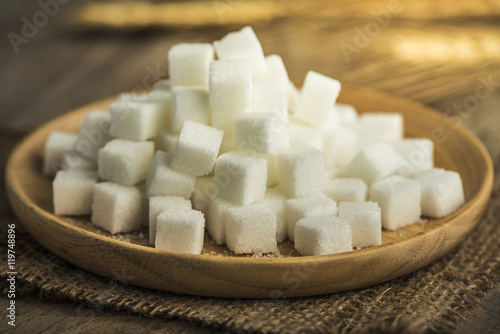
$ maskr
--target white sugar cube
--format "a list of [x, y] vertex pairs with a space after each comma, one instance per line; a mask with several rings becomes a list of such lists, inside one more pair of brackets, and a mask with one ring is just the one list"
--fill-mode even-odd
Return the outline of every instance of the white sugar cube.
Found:
[[354, 157], [356, 153], [356, 147], [358, 136], [357, 132], [351, 129], [340, 127], [334, 130], [325, 131], [324, 134], [323, 150], [325, 158], [325, 164], [326, 168], [344, 168]]
[[169, 73], [171, 82], [169, 83], [174, 86], [176, 85], [208, 87], [209, 66], [214, 57], [213, 45], [206, 43], [182, 43], [173, 46], [170, 50], [168, 54]]
[[251, 27], [247, 26], [239, 31], [229, 33], [219, 41], [215, 41], [213, 44], [217, 54], [218, 59], [224, 60], [233, 59], [245, 59], [250, 62], [253, 76], [257, 77], [265, 73], [267, 66], [262, 47], [255, 33]]
[[177, 196], [153, 196], [149, 198], [149, 212], [148, 216], [149, 226], [149, 241], [152, 246], [156, 245], [155, 244], [156, 235], [157, 217], [160, 212], [183, 211], [187, 211], [191, 210], [191, 202], [184, 198]]
[[93, 190], [94, 185], [97, 181], [97, 173], [93, 171], [70, 170], [72, 171], [58, 171], [52, 185], [53, 191], [54, 213], [57, 215], [87, 215], [91, 213]]
[[97, 159], [98, 150], [104, 146], [111, 138], [110, 130], [111, 126], [111, 114], [107, 111], [101, 111], [97, 110], [89, 113], [86, 117], [80, 129], [77, 140], [74, 145], [75, 151], [81, 156], [96, 161]]
[[279, 55], [273, 54], [265, 57], [266, 62], [267, 66], [266, 77], [277, 77], [281, 81], [278, 83], [284, 87], [287, 87], [289, 83], [289, 77], [283, 59]]
[[[294, 123], [290, 123], [290, 129], [291, 145], [303, 144], [307, 144], [323, 152], [323, 145], [324, 140], [322, 131], [318, 129], [314, 129], [300, 124]], [[295, 122], [293, 118], [290, 118], [291, 122]]]
[[153, 196], [178, 196], [189, 199], [193, 191], [195, 181], [195, 177], [178, 170], [172, 167], [172, 154], [160, 151], [157, 151], [147, 174], [146, 183], [146, 194], [148, 197]]
[[251, 205], [253, 206], [241, 207], [229, 211], [226, 218], [226, 241], [228, 248], [237, 254], [248, 253], [271, 253], [277, 251], [276, 231], [277, 229], [275, 213], [270, 209], [266, 207]]
[[52, 131], [46, 141], [44, 148], [43, 163], [43, 173], [48, 176], [55, 175], [57, 171], [63, 168], [62, 161], [63, 155], [68, 151], [73, 150], [74, 144], [77, 138], [76, 134], [59, 131]]
[[113, 139], [106, 144], [98, 153], [98, 174], [101, 179], [129, 186], [137, 184], [145, 179], [154, 155], [154, 143], [149, 141], [140, 142], [121, 139]]
[[234, 137], [230, 139], [223, 139], [221, 143], [221, 146], [219, 151], [219, 155], [221, 155], [228, 152], [233, 151], [236, 149], [235, 146], [235, 142]]
[[300, 92], [291, 80], [288, 84], [287, 87], [287, 97], [288, 113], [290, 114], [294, 114], [297, 106], [300, 94]]
[[360, 151], [344, 169], [342, 173], [344, 176], [360, 178], [364, 180], [369, 185], [378, 180], [396, 173], [403, 164], [402, 159], [393, 146], [385, 142], [376, 142], [368, 145]]
[[322, 152], [308, 145], [296, 145], [279, 153], [278, 159], [278, 163], [280, 186], [285, 195], [289, 197], [302, 197], [314, 194], [320, 192], [324, 189], [325, 178], [326, 180], [323, 154]]
[[164, 151], [165, 152], [170, 153], [174, 153], [177, 143], [179, 135], [169, 130], [162, 130], [156, 138], [155, 142], [155, 146], [156, 150]]
[[194, 210], [182, 211], [184, 210], [167, 210], [160, 213], [157, 217], [155, 248], [175, 252], [179, 252], [191, 254], [200, 254], [203, 248], [204, 234], [204, 228], [205, 222], [203, 214], [201, 212]]
[[381, 141], [393, 142], [402, 139], [404, 134], [403, 121], [403, 116], [399, 113], [387, 113], [378, 112], [374, 113], [365, 113], [361, 115], [358, 128], [359, 138], [359, 149], [372, 142]]
[[171, 129], [175, 132], [180, 132], [185, 120], [189, 120], [208, 125], [209, 123], [209, 105], [208, 92], [206, 89], [195, 87], [190, 87], [177, 86], [173, 88], [171, 118]]
[[216, 197], [215, 195], [209, 199], [209, 203], [206, 212], [206, 227], [208, 233], [217, 244], [222, 244], [226, 243], [226, 217], [228, 212], [233, 208], [239, 207], [237, 205]]
[[352, 247], [365, 247], [381, 245], [382, 241], [381, 209], [376, 202], [366, 202], [354, 201], [352, 202], [342, 202], [339, 206], [339, 218], [346, 220], [351, 225], [352, 233]]
[[376, 182], [372, 184], [369, 190], [369, 199], [378, 203], [382, 212], [382, 226], [388, 230], [394, 230], [415, 223], [420, 219], [421, 213], [421, 187], [419, 183], [411, 179], [395, 175]]
[[278, 154], [257, 154], [258, 157], [264, 158], [267, 162], [268, 169], [267, 170], [267, 180], [266, 184], [268, 188], [276, 186], [279, 182], [278, 158]]
[[117, 101], [120, 102], [148, 102], [149, 100], [148, 94], [145, 93], [141, 91], [142, 92], [123, 93], [119, 94]]
[[160, 104], [152, 102], [116, 102], [111, 105], [110, 110], [112, 119], [111, 136], [131, 140], [146, 140], [156, 137], [161, 130], [166, 128], [167, 114], [164, 109]]
[[403, 158], [403, 166], [398, 170], [398, 174], [403, 175], [412, 175], [418, 172], [433, 168], [434, 162], [433, 156], [434, 152], [434, 145], [432, 140], [424, 138], [407, 138], [409, 139], [404, 139], [394, 142], [393, 145], [397, 151]]
[[97, 161], [93, 160], [83, 157], [75, 151], [67, 151], [63, 154], [61, 163], [63, 170], [82, 170], [97, 171]]
[[155, 83], [155, 86], [154, 86], [152, 91], [167, 92], [171, 90], [172, 84], [170, 79], [164, 79]]
[[299, 97], [298, 104], [295, 111], [294, 116], [314, 127], [320, 128], [327, 120], [332, 111], [332, 107], [336, 100], [340, 91], [341, 87], [340, 83], [336, 80], [313, 71], [309, 71], [306, 76], [303, 88]]
[[218, 157], [216, 162], [214, 179], [218, 188], [218, 196], [221, 198], [239, 205], [248, 205], [261, 200], [265, 195], [267, 180], [267, 161], [262, 158], [239, 152], [228, 152]]
[[365, 201], [367, 196], [367, 192], [368, 188], [366, 184], [362, 179], [356, 178], [337, 178], [332, 180], [327, 180], [325, 189], [323, 192], [325, 195], [334, 200], [338, 203], [345, 201]]
[[217, 60], [212, 62], [210, 66], [209, 91], [209, 100], [211, 112], [211, 125], [224, 131], [224, 139], [230, 139], [234, 138], [234, 117], [252, 110], [251, 101], [252, 103], [252, 82], [250, 65], [248, 61], [239, 59], [241, 60]]
[[195, 183], [194, 189], [191, 198], [193, 209], [206, 213], [208, 206], [210, 202], [210, 199], [216, 195], [216, 190], [215, 183], [212, 176], [203, 176], [201, 177], [197, 177]]
[[287, 86], [283, 84], [281, 78], [277, 76], [265, 76], [253, 81], [252, 86], [252, 108], [254, 112], [277, 112], [282, 118], [288, 118], [287, 94], [286, 90]]
[[275, 213], [276, 217], [276, 238], [277, 242], [282, 242], [286, 240], [288, 234], [287, 230], [286, 217], [285, 207], [286, 203], [286, 199], [284, 195], [279, 191], [275, 189], [268, 188], [264, 197], [263, 200], [252, 205], [257, 206], [261, 205], [270, 209]]
[[460, 176], [457, 172], [436, 168], [420, 172], [413, 176], [415, 180], [420, 183], [422, 192], [422, 200], [421, 204], [422, 208], [422, 214], [429, 217], [438, 218], [443, 217], [452, 213], [459, 209], [465, 202], [462, 181]]
[[172, 161], [172, 167], [191, 175], [198, 176], [206, 175], [212, 171], [220, 148], [223, 135], [223, 131], [194, 121], [186, 120], [181, 130], [173, 156]]
[[272, 112], [250, 112], [237, 117], [234, 119], [236, 132], [235, 143], [237, 151], [265, 154], [273, 154], [290, 146], [290, 132], [288, 120], [279, 114]]
[[348, 127], [352, 129], [356, 129], [359, 125], [359, 116], [354, 106], [347, 104], [337, 102], [334, 106], [334, 110], [335, 110], [334, 114], [339, 120], [340, 126]]
[[285, 206], [286, 214], [287, 230], [289, 239], [293, 241], [295, 238], [295, 228], [298, 221], [304, 217], [320, 215], [325, 215], [338, 216], [338, 208], [336, 202], [322, 194], [316, 194], [311, 196], [299, 198], [288, 199]]
[[295, 246], [299, 253], [304, 256], [323, 255], [347, 252], [352, 251], [352, 231], [349, 223], [343, 219], [329, 215], [320, 215], [303, 218], [297, 224], [295, 232], [296, 236], [295, 242]]
[[121, 185], [109, 182], [95, 184], [94, 189], [91, 220], [96, 225], [108, 231], [112, 234], [135, 231], [141, 227], [143, 215], [143, 197], [141, 192], [137, 187]]

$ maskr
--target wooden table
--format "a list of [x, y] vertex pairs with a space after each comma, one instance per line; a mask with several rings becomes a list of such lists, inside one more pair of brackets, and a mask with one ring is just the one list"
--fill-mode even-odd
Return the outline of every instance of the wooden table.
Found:
[[[400, 6], [390, 7], [388, 2], [367, 0], [353, 4], [346, 0], [332, 5], [328, 2], [313, 3], [303, 11], [292, 11], [270, 21], [253, 24], [267, 54], [277, 53], [283, 57], [292, 80], [300, 83], [308, 70], [314, 70], [336, 78], [346, 84], [370, 87], [417, 100], [453, 116], [478, 134], [490, 151], [498, 173], [500, 165], [500, 134], [492, 129], [500, 124], [500, 63], [500, 32], [498, 3], [486, 1], [477, 4], [457, 4], [451, 0], [411, 2], [396, 2]], [[84, 26], [68, 26], [62, 23], [68, 18], [68, 11], [83, 4], [75, 0], [60, 7], [57, 13], [28, 36], [3, 38], [0, 56], [3, 86], [0, 90], [0, 127], [27, 131], [81, 105], [139, 87], [149, 88], [153, 81], [167, 76], [166, 55], [171, 45], [181, 42], [210, 42], [220, 38], [235, 27], [224, 25], [224, 15], [218, 26], [182, 28], [152, 28], [90, 29]], [[177, 320], [168, 321], [109, 311], [85, 308], [75, 311], [75, 306], [68, 303], [43, 301], [30, 296], [17, 299], [19, 313], [17, 329], [27, 332], [88, 331], [106, 327], [119, 332], [128, 332], [161, 330], [203, 332], [208, 331]], [[500, 332], [500, 287], [488, 294], [461, 330], [465, 333], [487, 333]], [[37, 2], [26, 3], [10, 2], [1, 9], [0, 22], [4, 36], [23, 35], [24, 17], [31, 21], [42, 9]], [[378, 21], [373, 12], [381, 14], [390, 12], [385, 21]], [[487, 97], [474, 104], [479, 89]], [[237, 11], [226, 7], [226, 19]], [[92, 311], [97, 317], [87, 317]]]

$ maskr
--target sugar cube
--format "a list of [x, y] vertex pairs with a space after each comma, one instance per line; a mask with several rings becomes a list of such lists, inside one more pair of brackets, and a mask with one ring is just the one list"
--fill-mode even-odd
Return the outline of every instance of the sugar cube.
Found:
[[191, 175], [198, 176], [206, 175], [212, 171], [219, 151], [223, 135], [223, 131], [206, 125], [188, 120], [186, 120], [180, 133], [172, 159], [172, 167]]
[[162, 130], [156, 138], [155, 141], [155, 146], [156, 150], [164, 151], [165, 152], [170, 153], [174, 153], [177, 143], [179, 135], [169, 130]]
[[111, 114], [107, 111], [96, 110], [89, 113], [86, 117], [81, 127], [76, 141], [74, 145], [76, 152], [81, 156], [96, 161], [97, 159], [98, 150], [104, 146], [111, 138], [110, 130], [111, 124]]
[[287, 85], [283, 84], [281, 78], [277, 76], [265, 76], [253, 81], [252, 86], [252, 108], [254, 112], [275, 112], [285, 119], [288, 118], [287, 93], [286, 92]]
[[276, 186], [279, 182], [279, 176], [278, 178], [279, 173], [278, 166], [278, 154], [255, 154], [259, 157], [264, 158], [267, 162], [268, 169], [267, 170], [267, 180], [266, 184], [268, 188]]
[[167, 127], [167, 115], [164, 109], [160, 104], [152, 102], [116, 102], [111, 105], [110, 109], [112, 121], [110, 134], [114, 137], [138, 141], [151, 139], [157, 136], [159, 132]]
[[178, 196], [189, 199], [193, 191], [195, 181], [195, 177], [178, 170], [172, 167], [172, 154], [160, 151], [157, 151], [147, 174], [146, 183], [146, 194], [148, 197], [153, 196]]
[[61, 164], [63, 170], [88, 170], [97, 171], [97, 161], [86, 158], [81, 156], [77, 151], [71, 150], [72, 151], [67, 151], [63, 154]]
[[354, 201], [350, 202], [346, 201], [339, 204], [339, 218], [346, 220], [350, 224], [352, 232], [352, 247], [365, 247], [381, 245], [382, 241], [382, 236], [381, 232], [382, 228], [381, 221], [381, 210], [379, 206], [376, 202], [367, 201]]
[[252, 87], [251, 70], [249, 62], [245, 60], [240, 59], [238, 60], [217, 60], [212, 62], [210, 66], [209, 89], [209, 101], [211, 113], [211, 125], [224, 131], [224, 139], [233, 139], [235, 134], [234, 125], [234, 117], [252, 110], [251, 101], [252, 103]]
[[348, 128], [339, 127], [338, 129], [325, 131], [323, 137], [324, 140], [323, 145], [323, 150], [325, 158], [325, 164], [326, 168], [344, 168], [354, 157], [356, 153], [356, 147], [358, 136], [357, 132]]
[[296, 237], [295, 242], [295, 246], [299, 253], [304, 256], [317, 255], [323, 255], [347, 252], [352, 251], [352, 231], [349, 223], [341, 218], [328, 215], [320, 215], [302, 218], [297, 224], [295, 232]]
[[302, 197], [314, 194], [320, 192], [324, 189], [324, 183], [326, 178], [325, 173], [324, 160], [322, 152], [308, 145], [303, 144], [294, 146], [280, 152], [278, 158], [279, 181], [281, 188], [287, 197]]
[[344, 169], [342, 173], [344, 176], [351, 177], [361, 178], [369, 185], [376, 181], [393, 174], [403, 165], [401, 156], [397, 152], [393, 146], [385, 142], [376, 142], [368, 145], [360, 151]]
[[272, 210], [266, 207], [251, 205], [253, 206], [240, 207], [229, 211], [226, 218], [226, 241], [228, 248], [237, 254], [248, 253], [271, 253], [277, 251], [276, 230], [277, 232], [276, 215]]
[[209, 105], [208, 92], [206, 89], [195, 87], [190, 87], [177, 86], [173, 88], [171, 118], [171, 129], [175, 132], [180, 132], [185, 120], [190, 120], [207, 125], [209, 124]]
[[253, 77], [257, 77], [265, 73], [267, 66], [262, 47], [255, 33], [251, 27], [247, 26], [239, 31], [229, 33], [219, 41], [213, 42], [218, 58], [222, 60], [235, 59], [245, 59], [249, 61], [251, 65], [252, 73]]
[[200, 211], [206, 214], [207, 209], [211, 198], [216, 196], [216, 190], [215, 183], [212, 176], [203, 176], [201, 177], [197, 177], [195, 183], [194, 189], [191, 198], [193, 209]]
[[369, 191], [369, 199], [378, 203], [382, 212], [382, 226], [388, 230], [393, 230], [415, 223], [420, 219], [421, 213], [421, 187], [419, 183], [411, 179], [396, 175], [393, 175], [372, 184]]
[[144, 180], [146, 176], [154, 155], [154, 142], [146, 141], [141, 142], [122, 139], [113, 139], [106, 144], [98, 153], [98, 173], [100, 178], [106, 181], [109, 181], [128, 186], [134, 185]]
[[180, 43], [172, 47], [168, 54], [169, 73], [172, 86], [177, 86], [175, 85], [208, 87], [209, 67], [214, 58], [214, 54], [213, 45], [206, 43]]
[[277, 242], [282, 242], [286, 240], [288, 234], [287, 230], [286, 217], [285, 204], [286, 206], [286, 198], [278, 189], [268, 188], [264, 197], [260, 202], [253, 204], [255, 206], [262, 206], [266, 207], [270, 209], [275, 213], [276, 217], [276, 238]]
[[73, 150], [74, 144], [78, 136], [75, 134], [59, 131], [54, 131], [50, 133], [50, 134], [45, 143], [44, 150], [43, 173], [48, 176], [55, 175], [58, 170], [62, 169], [62, 159], [65, 152]]
[[52, 185], [53, 191], [54, 213], [57, 215], [86, 215], [91, 213], [93, 190], [94, 185], [97, 181], [97, 173], [93, 171], [73, 170], [67, 171], [62, 170], [57, 173]]
[[288, 120], [284, 118], [280, 114], [272, 112], [250, 112], [237, 117], [234, 119], [236, 132], [235, 143], [237, 151], [265, 154], [273, 154], [290, 146], [290, 134]]
[[315, 194], [307, 197], [287, 199], [285, 206], [288, 238], [293, 241], [295, 238], [295, 226], [299, 220], [305, 217], [319, 215], [325, 215], [338, 216], [338, 208], [336, 202], [322, 194]]
[[149, 226], [149, 241], [152, 246], [156, 245], [155, 244], [156, 235], [157, 217], [160, 212], [185, 211], [191, 210], [191, 202], [183, 197], [175, 196], [151, 196], [149, 199], [149, 212], [148, 216]]
[[295, 123], [290, 123], [290, 129], [291, 145], [303, 144], [307, 144], [323, 152], [323, 146], [324, 142], [323, 133], [321, 130], [312, 128], [296, 123], [292, 117], [290, 121]]
[[267, 161], [263, 158], [239, 152], [229, 152], [218, 156], [215, 166], [215, 174], [214, 179], [217, 185], [218, 191], [218, 196], [221, 198], [239, 205], [248, 205], [261, 200], [265, 195], [267, 180]]
[[126, 186], [108, 182], [94, 184], [94, 189], [92, 205], [92, 214], [91, 219], [94, 224], [108, 231], [112, 234], [135, 231], [141, 227], [143, 214], [143, 197], [141, 192], [136, 186]]
[[414, 175], [414, 179], [421, 185], [422, 195], [422, 214], [429, 217], [438, 218], [443, 217], [456, 211], [465, 202], [464, 193], [461, 177], [457, 172], [444, 170], [439, 168], [434, 168], [428, 170], [419, 172]]
[[432, 140], [424, 138], [409, 138], [393, 142], [393, 145], [398, 153], [403, 157], [403, 166], [398, 169], [398, 174], [403, 175], [412, 175], [418, 172], [433, 168], [434, 162], [433, 158], [434, 146]]
[[334, 116], [338, 118], [341, 126], [346, 127], [353, 129], [357, 129], [359, 122], [359, 116], [354, 106], [347, 104], [337, 102], [334, 106]]
[[336, 100], [340, 91], [341, 87], [340, 83], [336, 80], [313, 71], [309, 71], [306, 76], [305, 80], [294, 115], [311, 126], [319, 128], [325, 123], [332, 111], [332, 107]]
[[214, 197], [209, 198], [209, 202], [208, 206], [206, 210], [206, 227], [208, 233], [217, 244], [222, 244], [226, 243], [226, 217], [228, 212], [233, 208], [239, 207], [234, 204], [214, 196]]
[[365, 201], [367, 196], [367, 192], [368, 188], [366, 184], [362, 179], [356, 178], [337, 178], [332, 180], [327, 180], [325, 189], [323, 192], [325, 195], [334, 200], [338, 203], [345, 201]]
[[200, 254], [203, 248], [204, 234], [204, 229], [205, 221], [202, 213], [195, 210], [167, 210], [161, 212], [157, 217], [156, 235], [155, 248], [175, 252], [179, 252], [191, 254]]
[[372, 112], [362, 114], [359, 123], [358, 131], [359, 135], [359, 142], [360, 148], [370, 143], [380, 141], [386, 141], [391, 143], [398, 140], [402, 139], [404, 134], [403, 123], [403, 118], [402, 114], [398, 113]]

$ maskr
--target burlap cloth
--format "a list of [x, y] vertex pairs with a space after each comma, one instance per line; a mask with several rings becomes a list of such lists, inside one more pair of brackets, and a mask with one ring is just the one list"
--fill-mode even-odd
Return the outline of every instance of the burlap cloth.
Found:
[[[21, 295], [30, 295], [52, 300], [67, 300], [93, 307], [132, 312], [146, 316], [183, 320], [211, 328], [234, 332], [385, 332], [453, 332], [459, 328], [488, 290], [496, 286], [500, 277], [500, 230], [498, 222], [500, 215], [500, 182], [496, 178], [493, 194], [487, 211], [475, 230], [455, 249], [436, 262], [414, 273], [386, 283], [364, 289], [316, 297], [272, 300], [251, 300], [211, 298], [181, 295], [140, 288], [122, 283], [130, 273], [119, 273], [116, 280], [106, 279], [80, 269], [60, 259], [45, 249], [24, 232], [7, 204], [5, 192], [1, 190], [0, 213], [1, 224], [17, 223], [17, 292]], [[9, 151], [23, 134], [10, 131], [0, 131], [0, 161], [3, 169]], [[6, 294], [6, 237], [1, 240], [1, 291]]]

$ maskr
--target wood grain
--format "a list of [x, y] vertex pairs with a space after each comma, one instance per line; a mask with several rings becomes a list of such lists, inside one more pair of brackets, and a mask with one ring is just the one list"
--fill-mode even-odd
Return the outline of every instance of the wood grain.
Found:
[[[75, 265], [104, 276], [111, 277], [112, 271], [124, 269], [135, 274], [132, 284], [150, 288], [174, 292], [207, 296], [265, 298], [316, 295], [359, 288], [386, 281], [411, 272], [428, 264], [443, 255], [458, 244], [476, 224], [484, 210], [492, 188], [493, 172], [491, 161], [487, 152], [481, 143], [472, 133], [460, 126], [455, 127], [440, 114], [417, 103], [373, 91], [352, 88], [343, 90], [339, 100], [356, 105], [359, 111], [400, 111], [404, 114], [406, 135], [413, 137], [427, 137], [436, 141], [435, 156], [436, 166], [458, 171], [462, 176], [466, 199], [466, 205], [454, 214], [443, 219], [431, 220], [392, 232], [383, 231], [383, 245], [351, 252], [326, 256], [262, 258], [232, 256], [226, 252], [214, 249], [207, 241], [203, 255], [191, 255], [167, 252], [144, 246], [139, 242], [132, 243], [123, 241], [98, 230], [85, 219], [58, 217], [52, 214], [51, 180], [40, 174], [44, 140], [52, 130], [76, 131], [80, 122], [91, 109], [109, 106], [113, 98], [80, 109], [59, 118], [42, 127], [25, 140], [12, 155], [7, 167], [7, 186], [9, 198], [16, 214], [33, 236], [51, 251]], [[286, 272], [302, 271], [304, 277], [297, 283], [287, 279]]]

